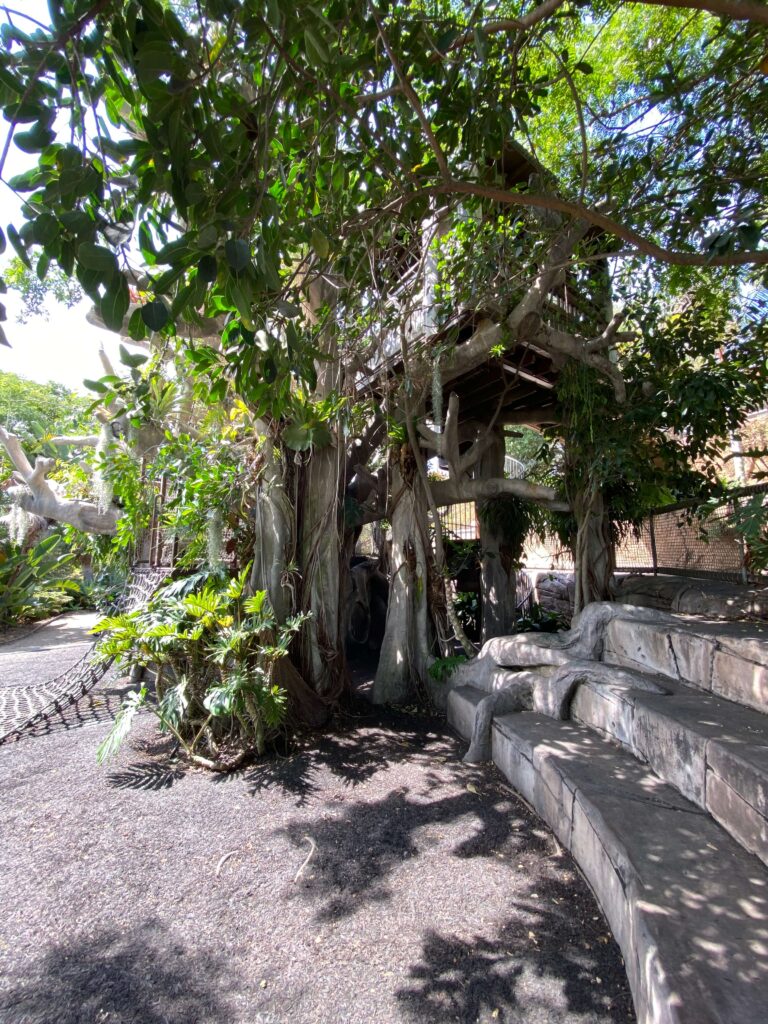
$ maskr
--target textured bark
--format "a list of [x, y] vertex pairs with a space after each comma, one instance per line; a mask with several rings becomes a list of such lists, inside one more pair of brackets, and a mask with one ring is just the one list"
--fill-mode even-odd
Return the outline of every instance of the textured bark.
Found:
[[431, 659], [432, 631], [429, 604], [429, 549], [426, 502], [421, 488], [411, 472], [404, 475], [402, 465], [393, 457], [391, 486], [392, 502], [390, 516], [392, 535], [391, 565], [392, 571], [385, 633], [372, 693], [374, 703], [395, 703], [405, 701], [414, 695], [417, 683], [425, 684]]
[[95, 503], [65, 498], [46, 478], [54, 465], [54, 459], [37, 457], [34, 467], [29, 462], [17, 437], [0, 426], [0, 441], [6, 449], [16, 469], [13, 475], [14, 482], [23, 486], [16, 496], [17, 504], [26, 511], [36, 516], [71, 525], [85, 532], [110, 535], [115, 532], [119, 512], [114, 506], [102, 511]]
[[[512, 633], [516, 616], [516, 572], [513, 560], [503, 540], [484, 520], [480, 514], [481, 580], [481, 643], [494, 637]], [[478, 473], [481, 479], [485, 477], [499, 478], [503, 476], [505, 448], [503, 433], [498, 427], [494, 432], [493, 442], [483, 456], [479, 464]]]
[[294, 611], [295, 601], [290, 586], [291, 580], [286, 571], [293, 548], [295, 514], [286, 491], [283, 466], [273, 457], [272, 440], [268, 434], [264, 447], [265, 457], [268, 461], [258, 487], [255, 509], [256, 536], [250, 582], [253, 590], [266, 590], [271, 604], [278, 621], [282, 622]]
[[340, 695], [345, 675], [340, 608], [342, 542], [341, 530], [343, 471], [341, 446], [333, 445], [313, 452], [304, 469], [300, 515], [299, 563], [302, 575], [302, 607], [311, 611], [312, 617], [303, 633], [302, 662], [306, 678], [310, 679], [318, 693], [331, 697]]
[[602, 494], [599, 490], [591, 489], [577, 495], [574, 501], [574, 509], [577, 520], [577, 531], [574, 554], [575, 580], [574, 614], [578, 614], [590, 603], [610, 600], [612, 592], [612, 581], [615, 568], [615, 561], [610, 524], [606, 511]]

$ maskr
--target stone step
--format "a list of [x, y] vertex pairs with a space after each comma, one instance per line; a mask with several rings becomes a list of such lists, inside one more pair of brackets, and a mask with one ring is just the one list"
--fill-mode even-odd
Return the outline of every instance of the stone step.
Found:
[[710, 817], [630, 755], [583, 726], [527, 712], [497, 717], [493, 727], [493, 758], [498, 767], [544, 819], [573, 856], [596, 893], [624, 956], [640, 1024], [764, 1024], [768, 1012], [768, 873], [759, 860], [745, 851]]
[[615, 600], [627, 604], [678, 613], [701, 615], [709, 618], [733, 620], [758, 619], [768, 620], [768, 587], [737, 584], [714, 580], [660, 574], [655, 576], [645, 574], [627, 576], [615, 579], [614, 588]]
[[607, 667], [584, 664], [584, 678], [571, 698], [570, 717], [616, 742], [649, 765], [657, 775], [698, 806], [710, 813], [742, 846], [768, 864], [768, 715], [671, 681], [665, 681], [667, 693], [653, 692], [658, 686], [648, 686], [648, 676], [614, 667], [615, 678], [606, 680]]
[[602, 658], [605, 662], [656, 674], [690, 685], [763, 712], [768, 712], [768, 622], [731, 622], [657, 613], [659, 617], [619, 616], [608, 622], [605, 631]]

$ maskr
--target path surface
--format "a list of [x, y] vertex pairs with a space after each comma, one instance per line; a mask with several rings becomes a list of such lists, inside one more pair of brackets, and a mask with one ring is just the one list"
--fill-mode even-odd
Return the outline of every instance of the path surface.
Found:
[[41, 626], [32, 626], [21, 635], [0, 645], [0, 687], [16, 687], [43, 683], [56, 676], [78, 661], [96, 638], [88, 632], [103, 615], [97, 612], [74, 612], [56, 618]]
[[102, 616], [96, 612], [76, 612], [57, 617], [51, 621], [17, 632], [0, 644], [0, 738], [47, 706], [60, 692], [61, 687], [55, 680], [79, 662], [94, 644], [94, 637], [88, 632]]
[[[585, 884], [546, 830], [511, 793], [495, 769], [463, 766], [460, 746], [437, 720], [358, 709], [313, 747], [223, 779], [175, 763], [149, 716], [143, 716], [116, 763], [99, 769], [94, 754], [126, 687], [115, 680], [100, 683], [86, 704], [0, 750], [0, 846], [5, 853], [0, 880], [0, 1017], [4, 1024], [440, 1024], [448, 1021], [521, 1024], [627, 1024], [634, 1020], [620, 955]], [[30, 671], [25, 651], [19, 649], [17, 664]], [[48, 661], [53, 645], [38, 652]]]

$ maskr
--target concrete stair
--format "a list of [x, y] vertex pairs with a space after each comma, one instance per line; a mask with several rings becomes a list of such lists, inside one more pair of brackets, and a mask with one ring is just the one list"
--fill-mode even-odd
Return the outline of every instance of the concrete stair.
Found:
[[768, 629], [762, 624], [703, 620], [620, 606], [593, 606], [568, 634], [552, 637], [523, 636], [492, 641], [475, 661], [465, 666], [448, 696], [448, 719], [477, 751], [478, 724], [496, 709], [489, 739], [493, 760], [569, 849], [596, 893], [624, 955], [640, 1024], [766, 1024], [768, 1017], [768, 725]]
[[632, 757], [582, 726], [525, 712], [496, 719], [493, 729], [494, 761], [572, 854], [599, 899], [624, 958], [640, 1024], [763, 1024], [768, 1010], [768, 877], [756, 859], [744, 851], [710, 818]]
[[679, 684], [668, 683], [672, 687], [665, 696], [634, 687], [630, 675], [624, 672], [622, 679], [606, 684], [590, 680], [579, 686], [570, 703], [571, 717], [628, 750], [698, 807], [709, 812], [742, 846], [768, 864], [768, 716]]

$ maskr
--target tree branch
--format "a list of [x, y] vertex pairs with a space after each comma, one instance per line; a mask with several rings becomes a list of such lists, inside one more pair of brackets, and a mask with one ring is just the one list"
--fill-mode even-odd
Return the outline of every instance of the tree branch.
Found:
[[24, 452], [19, 438], [0, 427], [0, 439], [16, 469], [14, 479], [25, 486], [26, 491], [17, 496], [17, 504], [27, 512], [43, 518], [69, 524], [87, 533], [111, 534], [115, 532], [119, 511], [113, 507], [102, 512], [94, 503], [77, 500], [70, 500], [60, 496], [46, 478], [55, 463], [53, 459], [38, 457], [33, 468]]
[[553, 210], [602, 229], [608, 234], [627, 242], [638, 252], [670, 265], [685, 266], [721, 266], [768, 265], [768, 250], [752, 250], [723, 254], [702, 254], [669, 249], [659, 245], [646, 237], [597, 210], [576, 202], [565, 200], [551, 194], [516, 192], [495, 187], [452, 179], [444, 184], [428, 186], [397, 198], [381, 209], [371, 210], [369, 215], [378, 218], [382, 215], [399, 213], [407, 204], [425, 196], [436, 195], [472, 195], [506, 205]]
[[429, 120], [415, 91], [389, 41], [378, 12], [372, 3], [370, 8], [383, 45], [402, 87], [403, 92], [414, 110], [423, 130], [424, 134], [435, 157], [442, 176], [446, 181], [450, 181], [451, 177], [446, 157], [433, 131]]
[[491, 478], [489, 479], [474, 479], [434, 481], [431, 484], [435, 502], [440, 506], [450, 505], [502, 496], [509, 495], [541, 505], [553, 511], [569, 511], [570, 507], [567, 502], [560, 499], [555, 489], [520, 479]]

